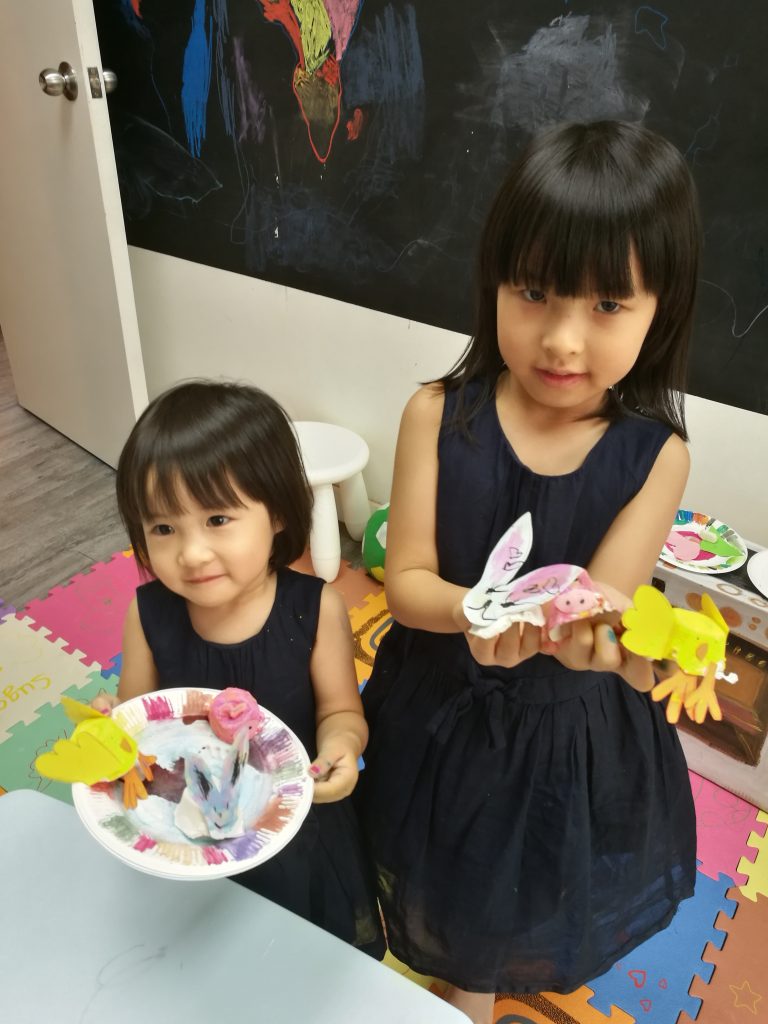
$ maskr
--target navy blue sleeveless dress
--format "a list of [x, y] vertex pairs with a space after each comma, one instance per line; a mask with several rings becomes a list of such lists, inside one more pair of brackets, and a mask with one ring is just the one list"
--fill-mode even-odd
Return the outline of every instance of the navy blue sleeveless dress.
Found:
[[[316, 755], [314, 692], [308, 668], [316, 633], [323, 580], [286, 569], [278, 571], [274, 605], [260, 632], [239, 644], [221, 644], [205, 641], [193, 630], [185, 601], [156, 580], [137, 588], [138, 607], [142, 626], [159, 674], [161, 687], [198, 686], [222, 689], [232, 685], [250, 691], [258, 701], [284, 721], [300, 738], [312, 760]], [[376, 901], [373, 873], [363, 852], [363, 844], [351, 797], [334, 803], [313, 805], [299, 832], [280, 853], [255, 869], [233, 876], [233, 880], [266, 897], [379, 959], [384, 955], [385, 948]]]
[[[669, 923], [680, 901], [693, 893], [695, 874], [695, 818], [687, 768], [675, 729], [666, 723], [663, 708], [612, 673], [571, 672], [550, 656], [537, 655], [513, 669], [478, 666], [461, 634], [434, 634], [394, 624], [381, 643], [363, 699], [372, 733], [356, 795], [377, 875], [389, 946], [412, 969], [477, 992], [568, 992], [606, 971], [612, 963]], [[638, 493], [670, 431], [655, 421], [630, 414], [611, 424], [577, 471], [561, 476], [540, 476], [521, 464], [501, 428], [493, 399], [472, 420], [473, 443], [450, 426], [457, 394], [447, 393], [438, 446], [437, 536], [440, 577], [468, 588], [479, 579], [490, 551], [508, 526], [527, 510], [533, 515], [533, 549], [520, 574], [540, 566], [562, 562], [586, 566], [619, 511]]]

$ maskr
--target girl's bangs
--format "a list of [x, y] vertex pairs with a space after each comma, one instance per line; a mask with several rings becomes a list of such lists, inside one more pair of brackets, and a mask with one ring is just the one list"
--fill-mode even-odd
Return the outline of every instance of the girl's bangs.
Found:
[[595, 218], [567, 214], [558, 216], [551, 210], [548, 215], [529, 220], [524, 229], [510, 234], [507, 245], [500, 251], [497, 262], [498, 284], [510, 283], [553, 292], [561, 296], [574, 298], [599, 295], [605, 298], [625, 299], [631, 297], [638, 288], [647, 288], [645, 281], [633, 281], [630, 261], [637, 248], [631, 235], [622, 225]]
[[243, 506], [233, 484], [232, 475], [224, 461], [212, 452], [207, 456], [196, 453], [194, 458], [162, 456], [154, 460], [139, 477], [135, 494], [135, 502], [141, 520], [146, 521], [167, 515], [177, 515], [186, 512], [184, 500], [188, 494], [204, 509], [221, 509]]

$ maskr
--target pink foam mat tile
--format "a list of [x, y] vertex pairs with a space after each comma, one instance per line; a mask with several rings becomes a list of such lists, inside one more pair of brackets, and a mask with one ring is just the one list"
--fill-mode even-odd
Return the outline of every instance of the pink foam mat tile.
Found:
[[765, 831], [765, 824], [760, 822], [758, 808], [739, 797], [694, 773], [689, 772], [696, 810], [697, 826], [697, 857], [700, 871], [714, 879], [721, 873], [731, 876], [737, 885], [745, 884], [748, 877], [737, 869], [743, 857], [750, 858], [754, 853], [748, 846], [750, 836], [755, 833], [762, 835]]
[[48, 630], [51, 637], [63, 640], [66, 650], [79, 650], [83, 652], [85, 664], [109, 665], [122, 645], [122, 628], [126, 611], [138, 585], [143, 582], [132, 551], [116, 553], [108, 562], [96, 563], [86, 572], [76, 575], [66, 584], [52, 589], [46, 598], [29, 602], [24, 611], [38, 625]]

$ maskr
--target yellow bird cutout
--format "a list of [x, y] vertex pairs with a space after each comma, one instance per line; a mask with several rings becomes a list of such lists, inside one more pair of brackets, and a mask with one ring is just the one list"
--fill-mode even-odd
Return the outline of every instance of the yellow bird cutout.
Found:
[[153, 779], [151, 767], [157, 758], [139, 752], [135, 740], [110, 717], [86, 705], [62, 695], [61, 702], [68, 717], [77, 724], [70, 738], [57, 740], [52, 751], [39, 755], [34, 766], [41, 776], [68, 783], [80, 782], [90, 785], [100, 782], [111, 782], [123, 778], [123, 802], [126, 808], [135, 808], [139, 799], [145, 799], [147, 795], [144, 781]]
[[715, 720], [722, 720], [722, 713], [715, 692], [715, 681], [724, 669], [728, 626], [711, 598], [704, 593], [700, 612], [674, 607], [654, 586], [642, 585], [635, 591], [632, 607], [624, 611], [621, 622], [625, 629], [620, 641], [626, 649], [636, 654], [655, 660], [669, 659], [675, 662], [680, 670], [654, 687], [650, 694], [657, 702], [669, 696], [666, 714], [668, 722], [677, 723], [683, 705], [689, 716], [700, 724], [709, 712]]

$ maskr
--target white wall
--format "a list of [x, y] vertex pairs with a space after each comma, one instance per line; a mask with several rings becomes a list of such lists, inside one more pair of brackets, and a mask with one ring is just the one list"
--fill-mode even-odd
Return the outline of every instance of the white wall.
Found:
[[[388, 499], [398, 422], [403, 405], [421, 381], [442, 375], [463, 351], [466, 337], [334, 300], [132, 247], [130, 257], [149, 393], [153, 396], [185, 376], [240, 377], [258, 384], [279, 400], [294, 419], [328, 420], [355, 430], [368, 441], [372, 456], [365, 474], [370, 498], [382, 502]], [[688, 397], [687, 412], [691, 436], [692, 470], [684, 501], [687, 507], [717, 516], [753, 542], [768, 546], [768, 417], [697, 398]]]

